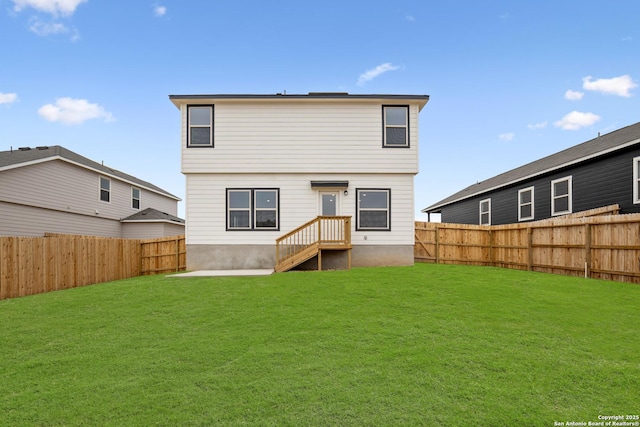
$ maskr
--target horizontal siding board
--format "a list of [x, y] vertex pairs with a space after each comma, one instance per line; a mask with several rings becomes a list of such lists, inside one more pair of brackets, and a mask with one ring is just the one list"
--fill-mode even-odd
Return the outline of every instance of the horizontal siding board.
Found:
[[[391, 188], [391, 231], [353, 231], [352, 235], [354, 244], [368, 245], [385, 244], [413, 244], [413, 176], [409, 174], [346, 174], [324, 175], [302, 174], [234, 174], [225, 175], [209, 174], [189, 174], [187, 178], [187, 196], [186, 200], [187, 224], [187, 244], [256, 244], [273, 245], [276, 238], [314, 218], [319, 214], [319, 206], [318, 191], [311, 188], [310, 182], [321, 180], [349, 180], [348, 196], [344, 196], [341, 189], [339, 193], [341, 205], [340, 214], [354, 217], [353, 225], [355, 225], [355, 206], [356, 188]], [[226, 188], [280, 188], [280, 231], [226, 231], [226, 208], [225, 204]]]
[[303, 173], [307, 172], [328, 173], [334, 172], [355, 173], [418, 173], [417, 145], [417, 126], [418, 106], [410, 107], [410, 133], [411, 149], [382, 148], [382, 105], [373, 103], [344, 104], [336, 103], [314, 105], [298, 103], [283, 105], [276, 103], [263, 103], [254, 106], [243, 104], [221, 102], [215, 106], [214, 136], [214, 148], [186, 148], [186, 108], [182, 108], [182, 167], [184, 173], [263, 173], [282, 172]]

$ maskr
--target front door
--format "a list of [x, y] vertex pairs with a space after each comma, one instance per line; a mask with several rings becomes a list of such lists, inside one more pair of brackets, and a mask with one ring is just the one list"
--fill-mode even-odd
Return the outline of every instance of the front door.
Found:
[[339, 191], [324, 191], [320, 192], [319, 209], [319, 214], [322, 216], [335, 216], [339, 214]]

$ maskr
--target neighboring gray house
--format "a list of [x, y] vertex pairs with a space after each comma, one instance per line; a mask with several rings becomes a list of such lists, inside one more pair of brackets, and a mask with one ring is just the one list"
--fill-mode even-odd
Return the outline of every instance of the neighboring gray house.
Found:
[[42, 146], [33, 148], [26, 147], [0, 152], [0, 235], [29, 236], [41, 236], [46, 232], [128, 238], [151, 238], [184, 234], [184, 220], [177, 217], [177, 204], [181, 199], [152, 184], [88, 159], [60, 146]]
[[617, 204], [622, 214], [640, 212], [640, 123], [636, 123], [559, 152], [470, 186], [422, 210], [426, 214], [441, 213], [441, 222], [489, 225], [496, 225], [532, 221]]

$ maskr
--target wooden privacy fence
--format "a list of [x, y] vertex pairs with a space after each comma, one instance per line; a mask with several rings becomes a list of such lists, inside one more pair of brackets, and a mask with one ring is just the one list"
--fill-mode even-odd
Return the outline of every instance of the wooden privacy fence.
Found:
[[0, 299], [4, 299], [35, 294], [139, 276], [144, 274], [185, 270], [184, 236], [146, 240], [48, 234], [44, 237], [0, 237]]
[[414, 253], [416, 262], [448, 263], [492, 266], [628, 282], [640, 283], [640, 214], [629, 214], [548, 220], [537, 222], [497, 226], [482, 226], [438, 223], [416, 222], [415, 230], [416, 240]]

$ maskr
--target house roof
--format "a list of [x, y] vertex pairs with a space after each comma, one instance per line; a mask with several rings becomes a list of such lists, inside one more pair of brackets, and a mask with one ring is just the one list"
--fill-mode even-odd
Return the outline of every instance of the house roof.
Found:
[[393, 101], [414, 101], [419, 103], [419, 108], [422, 109], [429, 100], [429, 95], [410, 95], [388, 94], [351, 94], [344, 92], [310, 92], [307, 94], [288, 94], [284, 93], [270, 94], [231, 94], [169, 95], [169, 99], [179, 108], [181, 104], [192, 102], [196, 103], [200, 102], [220, 100], [306, 100], [370, 100]]
[[442, 207], [510, 185], [585, 161], [640, 143], [640, 122], [593, 139], [514, 169], [472, 185], [422, 210], [425, 213], [439, 213]]
[[96, 162], [84, 157], [61, 146], [56, 145], [52, 146], [41, 146], [33, 148], [27, 147], [22, 147], [15, 150], [5, 151], [0, 152], [0, 171], [29, 165], [52, 160], [60, 160], [68, 162], [129, 183], [144, 188], [148, 190], [179, 201], [180, 198], [148, 182]]
[[169, 222], [178, 223], [183, 225], [185, 224], [185, 220], [167, 213], [157, 210], [153, 208], [147, 208], [130, 216], [122, 219], [121, 222]]

